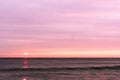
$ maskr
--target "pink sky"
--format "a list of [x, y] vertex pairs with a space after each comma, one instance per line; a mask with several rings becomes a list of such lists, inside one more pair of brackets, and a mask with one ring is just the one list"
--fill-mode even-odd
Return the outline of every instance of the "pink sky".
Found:
[[0, 57], [19, 57], [23, 56], [24, 51], [29, 53], [28, 57], [83, 57], [120, 57], [120, 21], [120, 1], [118, 0], [11, 0], [0, 0], [0, 53]]

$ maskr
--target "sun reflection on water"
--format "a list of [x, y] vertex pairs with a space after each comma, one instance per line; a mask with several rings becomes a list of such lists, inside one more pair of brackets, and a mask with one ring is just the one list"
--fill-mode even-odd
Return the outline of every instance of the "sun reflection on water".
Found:
[[[28, 69], [29, 68], [28, 65], [28, 61], [27, 56], [26, 58], [27, 52], [26, 54], [24, 53], [25, 56], [23, 60], [23, 69]], [[22, 80], [28, 80], [28, 77], [24, 75], [23, 77], [22, 75]]]
[[22, 76], [22, 80], [27, 80], [27, 76]]

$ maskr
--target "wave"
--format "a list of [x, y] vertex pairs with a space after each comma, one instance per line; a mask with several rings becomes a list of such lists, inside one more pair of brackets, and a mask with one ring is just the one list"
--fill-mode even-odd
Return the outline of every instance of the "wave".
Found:
[[120, 70], [120, 66], [105, 66], [101, 67], [76, 67], [70, 68], [70, 67], [56, 68], [16, 68], [4, 69], [0, 69], [0, 71], [59, 71], [72, 70], [107, 70], [105, 69], [112, 70]]

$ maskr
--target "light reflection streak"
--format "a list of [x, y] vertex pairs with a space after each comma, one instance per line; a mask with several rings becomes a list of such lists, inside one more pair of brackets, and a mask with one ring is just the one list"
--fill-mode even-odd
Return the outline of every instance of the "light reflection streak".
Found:
[[[24, 53], [25, 56], [23, 60], [23, 69], [28, 69], [29, 67], [28, 66], [27, 53]], [[22, 75], [22, 80], [28, 80], [28, 77], [24, 75], [23, 77]]]
[[27, 80], [27, 76], [22, 76], [22, 80]]

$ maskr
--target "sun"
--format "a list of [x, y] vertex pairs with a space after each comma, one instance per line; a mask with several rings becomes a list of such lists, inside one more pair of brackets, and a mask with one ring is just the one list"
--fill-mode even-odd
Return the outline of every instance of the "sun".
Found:
[[29, 53], [24, 53], [24, 55], [27, 55]]

